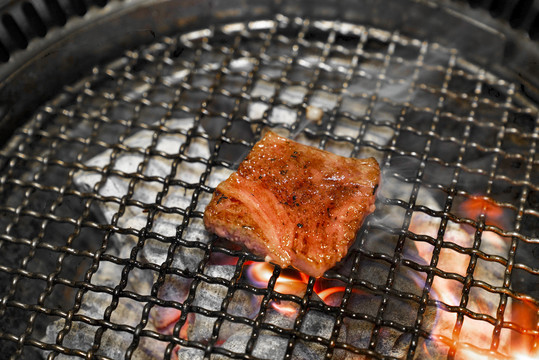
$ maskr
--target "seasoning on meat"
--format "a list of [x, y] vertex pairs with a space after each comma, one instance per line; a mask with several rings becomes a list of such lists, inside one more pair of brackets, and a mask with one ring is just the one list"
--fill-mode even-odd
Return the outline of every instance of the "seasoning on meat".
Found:
[[266, 261], [270, 261], [284, 267], [291, 266], [311, 276], [319, 277], [345, 256], [366, 216], [375, 210], [375, 193], [380, 177], [380, 170], [375, 158], [362, 159], [346, 158], [281, 137], [269, 131], [254, 147], [235, 173], [218, 185], [204, 213], [205, 227], [219, 236], [244, 245], [254, 253], [265, 257]]

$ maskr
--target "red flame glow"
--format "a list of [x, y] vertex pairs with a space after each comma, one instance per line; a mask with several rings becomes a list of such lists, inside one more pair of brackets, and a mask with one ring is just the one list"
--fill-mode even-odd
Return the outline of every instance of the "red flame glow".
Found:
[[[181, 316], [181, 311], [177, 309], [169, 308], [158, 308], [154, 314], [158, 314], [152, 318], [155, 327], [157, 331], [163, 334], [170, 335], [173, 333], [173, 329], [176, 324], [179, 320]], [[187, 320], [180, 330], [180, 334], [179, 334], [181, 338], [187, 339], [187, 334], [189, 322]]]
[[[523, 303], [511, 298], [513, 304], [505, 310], [505, 321], [517, 324], [520, 328], [525, 329], [525, 335], [517, 331], [510, 331], [511, 336], [501, 337], [498, 348], [499, 352], [507, 354], [509, 359], [524, 360], [539, 359], [539, 353], [533, 347], [539, 337], [538, 326], [538, 308], [536, 304]], [[456, 359], [473, 360], [499, 358], [489, 353], [494, 327], [490, 322], [478, 320], [465, 316], [458, 339]], [[438, 309], [429, 341], [442, 352], [450, 346], [448, 339], [454, 339], [453, 331], [456, 319], [456, 313]], [[435, 276], [429, 296], [450, 306], [459, 306], [463, 285], [460, 281]], [[469, 256], [447, 248], [442, 248], [438, 256], [436, 267], [447, 272], [454, 273], [465, 276], [470, 260]], [[481, 197], [475, 197], [464, 203], [462, 208], [468, 217], [477, 216], [481, 213], [485, 214], [491, 219], [499, 220], [503, 213], [503, 209]], [[420, 235], [427, 235], [436, 239], [441, 220], [419, 213], [415, 213], [409, 228], [411, 232]], [[444, 234], [444, 242], [450, 242], [465, 247], [470, 247], [474, 234], [467, 233], [459, 224], [449, 223]], [[488, 243], [491, 248], [503, 249], [507, 250], [508, 244], [503, 238], [492, 232], [483, 232], [482, 237], [482, 243]], [[433, 246], [426, 242], [416, 241], [418, 255], [427, 265], [431, 263]], [[487, 314], [491, 313], [492, 307], [496, 308], [498, 304], [488, 304], [486, 300], [474, 298], [475, 308], [481, 313]], [[426, 355], [430, 356], [426, 341], [422, 348]], [[477, 352], [474, 347], [484, 349]], [[414, 279], [419, 283], [422, 279]]]
[[[309, 280], [309, 276], [299, 271], [291, 269], [284, 269], [275, 280], [274, 289], [277, 293], [293, 295], [302, 297], [306, 291]], [[263, 288], [267, 287], [274, 271], [274, 265], [264, 262], [255, 262], [249, 261], [245, 263], [247, 277], [253, 285]], [[333, 295], [344, 292], [346, 288], [340, 283], [337, 285], [335, 281], [322, 278], [315, 279], [313, 288], [314, 292], [326, 305], [333, 306], [338, 306], [340, 301], [335, 299]], [[292, 317], [298, 313], [298, 306], [294, 303], [278, 302], [274, 301], [270, 304], [275, 310], [284, 315]], [[352, 291], [356, 293], [362, 293], [358, 290], [354, 289]]]
[[[302, 296], [306, 290], [308, 279], [305, 275], [298, 272], [283, 271], [276, 280], [274, 286], [274, 290], [282, 294]], [[267, 288], [274, 271], [274, 265], [264, 262], [257, 262], [249, 261], [245, 263], [247, 276], [253, 285], [262, 288]], [[280, 302], [272, 301], [270, 306], [280, 313], [292, 317], [297, 313], [297, 307], [292, 304], [288, 304], [284, 302]]]
[[345, 287], [341, 287], [343, 286], [339, 287], [333, 287], [320, 291], [320, 292], [316, 294], [326, 303], [329, 296], [336, 293], [343, 292], [345, 291]]
[[529, 301], [520, 301], [514, 300], [511, 304], [512, 317], [511, 321], [516, 324], [525, 329], [534, 329], [533, 331], [529, 331], [530, 335], [524, 335], [516, 332], [512, 332], [511, 341], [511, 348], [516, 359], [523, 360], [539, 359], [539, 352], [538, 345], [539, 333], [538, 329], [539, 325], [539, 307], [535, 304]]
[[[157, 307], [153, 309], [151, 318], [154, 326], [159, 333], [167, 335], [172, 335], [174, 327], [180, 319], [181, 315], [181, 311], [177, 309], [171, 308]], [[184, 324], [181, 328], [179, 333], [179, 337], [183, 339], [188, 339], [188, 331], [190, 322], [189, 315]], [[180, 347], [177, 345], [173, 348], [171, 359], [176, 360], [178, 359], [177, 353]]]
[[503, 208], [499, 206], [492, 200], [484, 196], [474, 195], [468, 199], [463, 202], [460, 206], [461, 211], [468, 217], [473, 219], [477, 219], [482, 214], [486, 216], [485, 223], [488, 225], [495, 225], [499, 226], [504, 214]]

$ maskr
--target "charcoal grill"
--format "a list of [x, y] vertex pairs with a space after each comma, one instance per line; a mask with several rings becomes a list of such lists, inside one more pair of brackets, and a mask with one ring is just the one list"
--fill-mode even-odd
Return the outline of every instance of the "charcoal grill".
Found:
[[[0, 342], [3, 358], [40, 359], [79, 357], [100, 359], [189, 358], [299, 359], [504, 358], [537, 358], [539, 287], [539, 200], [538, 113], [539, 58], [537, 2], [361, 1], [229, 1], [34, 1], [8, 3], [1, 8], [0, 48]], [[366, 222], [346, 259], [322, 279], [300, 278], [287, 269], [271, 268], [266, 283], [252, 282], [245, 273], [262, 259], [204, 231], [201, 216], [215, 186], [230, 174], [266, 129], [342, 155], [378, 158], [384, 174], [375, 212]], [[279, 281], [288, 275], [301, 284], [300, 290], [282, 291]], [[164, 327], [155, 323], [171, 313]], [[287, 305], [292, 314], [278, 310]]]

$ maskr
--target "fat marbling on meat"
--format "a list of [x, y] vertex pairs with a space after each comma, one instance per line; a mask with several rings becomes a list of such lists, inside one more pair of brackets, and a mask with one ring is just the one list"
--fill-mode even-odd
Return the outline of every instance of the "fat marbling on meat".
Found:
[[373, 158], [362, 159], [348, 158], [289, 140], [270, 131], [257, 143], [235, 172], [229, 178], [218, 185], [204, 213], [204, 223], [207, 229], [222, 237], [242, 244], [255, 254], [263, 256], [266, 260], [284, 267], [291, 266], [309, 275], [318, 277], [331, 268], [346, 255], [366, 216], [375, 210], [375, 194], [380, 178], [380, 171], [377, 161]]

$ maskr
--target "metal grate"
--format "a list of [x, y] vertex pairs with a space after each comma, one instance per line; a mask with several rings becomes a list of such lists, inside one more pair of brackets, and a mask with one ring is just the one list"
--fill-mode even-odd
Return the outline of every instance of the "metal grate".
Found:
[[[505, 359], [523, 341], [531, 353], [537, 345], [537, 315], [539, 275], [537, 264], [539, 216], [539, 159], [536, 153], [539, 128], [537, 105], [523, 95], [517, 85], [469, 62], [453, 49], [362, 25], [279, 16], [271, 20], [236, 23], [166, 38], [138, 51], [131, 51], [69, 87], [39, 110], [0, 153], [0, 297], [0, 345], [12, 358], [60, 358], [65, 355], [93, 358], [209, 357], [214, 358], [357, 358], [358, 354], [374, 358], [465, 358], [471, 353]], [[231, 172], [266, 128], [345, 156], [373, 156], [380, 160], [384, 176], [376, 211], [365, 226], [346, 260], [322, 280], [340, 285], [339, 300], [331, 304], [316, 295], [320, 280], [309, 279], [301, 295], [280, 293], [275, 286], [286, 271], [275, 267], [266, 287], [257, 287], [245, 279], [246, 268], [258, 258], [204, 232], [201, 219], [214, 187]], [[169, 334], [152, 327], [156, 308], [182, 311]], [[296, 311], [287, 324], [272, 321], [272, 302], [292, 304]], [[259, 299], [252, 315], [236, 304], [240, 294]], [[249, 335], [235, 348], [223, 333], [240, 328]], [[209, 324], [207, 334], [181, 330], [194, 315], [198, 319], [193, 328]], [[165, 294], [171, 282], [186, 293], [181, 300]], [[449, 299], [435, 292], [446, 282], [455, 291]], [[441, 258], [463, 259], [464, 268], [448, 267]], [[475, 325], [488, 340], [469, 341]], [[216, 304], [200, 300], [215, 289]], [[452, 326], [442, 334], [439, 325], [449, 317]], [[213, 263], [227, 264], [225, 272], [214, 272]], [[514, 315], [521, 308], [530, 308], [523, 320]], [[312, 322], [323, 324], [322, 329], [313, 330]], [[264, 342], [274, 350], [263, 352]], [[466, 234], [456, 241], [453, 234]]]

